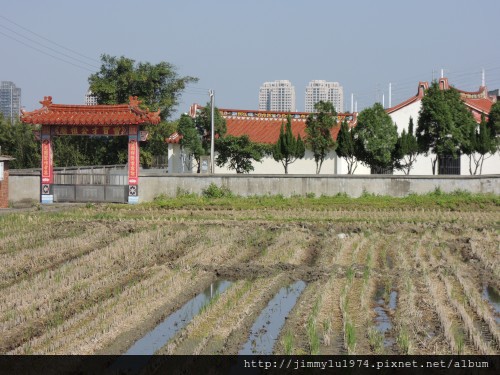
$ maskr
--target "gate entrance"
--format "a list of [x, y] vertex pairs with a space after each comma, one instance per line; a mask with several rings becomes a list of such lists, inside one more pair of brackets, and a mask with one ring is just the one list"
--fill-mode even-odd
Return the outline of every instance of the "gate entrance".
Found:
[[119, 166], [106, 166], [96, 167], [66, 168], [54, 171], [54, 179], [53, 190], [54, 202], [103, 202], [128, 203], [128, 178], [127, 171], [124, 165]]
[[[138, 183], [139, 179], [139, 156], [140, 126], [148, 124], [158, 124], [160, 120], [159, 111], [152, 112], [138, 108], [140, 103], [137, 97], [129, 97], [129, 104], [111, 105], [74, 105], [52, 104], [52, 97], [48, 96], [41, 103], [43, 108], [30, 112], [22, 112], [21, 121], [33, 125], [42, 125], [40, 134], [42, 158], [41, 175], [41, 202], [49, 204], [54, 202], [69, 201], [94, 202], [126, 202], [131, 204], [138, 203], [139, 197]], [[92, 136], [128, 136], [128, 169], [123, 184], [107, 183], [106, 176], [97, 177], [92, 174], [85, 178], [88, 183], [78, 183], [84, 181], [83, 176], [77, 177], [65, 176], [54, 172], [53, 164], [52, 137], [67, 135]]]

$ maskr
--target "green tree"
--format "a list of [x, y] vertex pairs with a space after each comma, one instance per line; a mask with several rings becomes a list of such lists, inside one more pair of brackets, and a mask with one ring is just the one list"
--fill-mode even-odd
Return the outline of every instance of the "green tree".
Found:
[[436, 174], [436, 164], [439, 158], [449, 155], [455, 158], [459, 157], [460, 150], [467, 146], [464, 144], [469, 141], [468, 132], [470, 128], [475, 126], [475, 122], [472, 116], [461, 99], [458, 91], [453, 88], [446, 90], [441, 90], [438, 83], [434, 81], [426, 92], [422, 100], [422, 106], [420, 111], [416, 135], [419, 147], [419, 152], [428, 155], [430, 152], [436, 156], [431, 160], [433, 174]]
[[41, 158], [40, 143], [36, 140], [31, 126], [23, 123], [18, 120], [13, 124], [11, 126], [10, 119], [5, 119], [0, 112], [0, 138], [1, 154], [9, 155], [15, 158], [10, 164], [11, 168], [15, 169], [36, 168], [40, 168]]
[[395, 167], [395, 149], [398, 137], [397, 129], [391, 118], [385, 111], [380, 103], [375, 103], [371, 108], [367, 108], [360, 112], [358, 119], [355, 135], [360, 144], [358, 151], [358, 159], [365, 165], [376, 170], [384, 170]]
[[411, 170], [413, 167], [417, 157], [419, 149], [417, 140], [414, 134], [414, 126], [413, 119], [410, 117], [408, 128], [408, 133], [405, 128], [398, 138], [396, 146], [396, 150], [397, 168], [403, 171], [406, 175], [409, 175]]
[[481, 118], [481, 123], [477, 126], [470, 127], [470, 128], [467, 134], [468, 140], [462, 146], [462, 152], [469, 156], [469, 171], [471, 175], [476, 175], [477, 173], [482, 174], [482, 171], [484, 160], [492, 156], [497, 150], [497, 143], [492, 131], [488, 125], [484, 115], [484, 113]]
[[[196, 125], [199, 131], [202, 136], [202, 144], [205, 151], [205, 155], [209, 155], [210, 151], [211, 127], [211, 106], [208, 102], [205, 107], [201, 108], [199, 115], [196, 118]], [[214, 129], [215, 139], [220, 138], [225, 136], [227, 129], [226, 120], [222, 116], [219, 111], [217, 107], [214, 107]]]
[[305, 154], [305, 145], [299, 134], [297, 138], [294, 138], [291, 127], [291, 117], [288, 115], [285, 130], [284, 128], [284, 124], [281, 125], [279, 138], [273, 148], [272, 153], [274, 160], [282, 163], [286, 174], [288, 174], [288, 166], [297, 160], [303, 158]]
[[178, 129], [178, 133], [183, 136], [180, 141], [180, 145], [183, 150], [187, 151], [188, 155], [192, 156], [195, 160], [197, 164], [198, 173], [199, 173], [200, 163], [200, 156], [205, 155], [205, 151], [202, 145], [201, 135], [196, 126], [194, 119], [187, 114], [183, 114], [179, 120]]
[[225, 137], [217, 139], [216, 143], [218, 155], [215, 162], [217, 166], [221, 167], [227, 163], [229, 163], [228, 168], [234, 170], [238, 173], [248, 173], [254, 170], [252, 163], [252, 161], [261, 162], [265, 154], [264, 147], [256, 143], [251, 142], [247, 135], [243, 135], [238, 137], [229, 135]]
[[[165, 157], [167, 150], [163, 142], [171, 133], [167, 133], [173, 126], [165, 120], [172, 115], [181, 95], [187, 84], [197, 81], [199, 79], [188, 76], [182, 77], [178, 75], [174, 66], [167, 62], [161, 62], [157, 64], [152, 64], [148, 62], [137, 62], [124, 56], [116, 57], [105, 54], [100, 57], [102, 62], [100, 71], [89, 76], [88, 81], [92, 92], [97, 98], [98, 104], [128, 104], [130, 96], [137, 96], [141, 103], [141, 107], [153, 111], [159, 110], [162, 121], [159, 125], [149, 126], [145, 129], [149, 132], [148, 142], [141, 142], [141, 164], [146, 167], [152, 166], [154, 158]], [[101, 158], [95, 164], [118, 164], [127, 162], [127, 137], [99, 137], [94, 140], [96, 149], [106, 151], [98, 154]], [[77, 141], [73, 147], [81, 149], [81, 141]], [[85, 159], [93, 159], [86, 154]]]
[[337, 114], [332, 103], [328, 102], [320, 101], [314, 107], [317, 112], [309, 115], [306, 121], [306, 131], [307, 137], [305, 141], [313, 153], [316, 165], [316, 174], [319, 174], [325, 158], [329, 152], [335, 149], [336, 144], [331, 135], [331, 129], [336, 125], [337, 119]]
[[137, 62], [124, 56], [118, 57], [102, 54], [101, 59], [102, 63], [100, 71], [89, 76], [90, 91], [97, 97], [98, 104], [121, 104], [128, 103], [130, 96], [137, 96], [142, 102], [142, 106], [147, 107], [154, 111], [160, 110], [160, 115], [163, 121], [170, 116], [177, 105], [182, 92], [188, 83], [197, 82], [197, 78], [188, 76], [180, 77], [173, 65], [167, 62], [161, 62], [154, 65], [147, 62]]
[[344, 158], [347, 164], [348, 170], [348, 174], [353, 174], [357, 168], [358, 162], [357, 156], [359, 156], [359, 143], [355, 136], [356, 128], [349, 129], [348, 121], [344, 120], [341, 125], [340, 130], [337, 137], [337, 145], [336, 152], [339, 157]]
[[488, 117], [488, 128], [489, 128], [492, 135], [492, 137], [494, 137], [496, 141], [497, 151], [499, 150], [500, 146], [500, 101], [496, 101], [492, 106]]

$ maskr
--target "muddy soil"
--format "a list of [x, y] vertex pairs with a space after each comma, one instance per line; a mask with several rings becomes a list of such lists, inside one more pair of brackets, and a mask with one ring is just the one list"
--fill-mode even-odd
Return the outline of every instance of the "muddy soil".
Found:
[[[500, 218], [497, 211], [477, 212], [378, 210], [371, 211], [243, 210], [121, 209], [98, 206], [64, 211], [65, 219], [42, 212], [31, 212], [29, 227], [15, 227], [0, 239], [9, 249], [0, 255], [12, 265], [0, 286], [0, 328], [4, 333], [4, 351], [14, 354], [122, 354], [136, 341], [216, 280], [227, 280], [234, 283], [158, 352], [178, 354], [237, 354], [248, 339], [252, 325], [268, 303], [282, 287], [301, 280], [308, 284], [286, 318], [274, 349], [274, 353], [285, 353], [285, 345], [291, 345], [293, 354], [308, 354], [312, 351], [322, 354], [376, 354], [369, 329], [377, 324], [377, 305], [390, 319], [391, 327], [383, 332], [387, 354], [451, 354], [456, 347], [470, 354], [481, 354], [485, 349], [500, 354], [497, 328], [489, 323], [496, 318], [494, 306], [483, 297], [485, 285], [499, 291], [498, 230], [494, 225]], [[81, 245], [52, 257], [49, 251], [70, 236], [85, 237], [84, 233], [99, 233], [100, 237], [90, 249], [82, 239]], [[464, 332], [463, 311], [470, 315], [473, 324], [479, 327], [487, 349], [477, 348], [470, 339], [458, 337]], [[430, 299], [430, 282], [439, 285], [439, 302]], [[352, 324], [355, 336], [348, 351], [346, 323]], [[450, 327], [444, 327], [443, 310], [452, 321]], [[445, 281], [455, 288], [448, 293], [441, 291]], [[59, 225], [66, 230], [48, 230], [46, 219], [55, 228]], [[407, 334], [409, 349], [403, 347], [401, 336]], [[23, 262], [27, 254], [32, 257], [29, 264]], [[398, 303], [393, 305], [390, 298], [396, 295]]]

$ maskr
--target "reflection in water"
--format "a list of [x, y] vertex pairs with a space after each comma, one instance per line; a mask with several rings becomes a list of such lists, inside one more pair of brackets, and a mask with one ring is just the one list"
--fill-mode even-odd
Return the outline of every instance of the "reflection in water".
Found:
[[500, 294], [494, 287], [489, 285], [485, 285], [483, 291], [483, 295], [482, 293], [483, 298], [487, 300], [493, 308], [493, 309], [495, 313], [495, 320], [499, 325], [500, 323]]
[[397, 302], [397, 291], [391, 291], [389, 298], [389, 303], [386, 305], [385, 301], [381, 296], [383, 293], [383, 287], [377, 290], [376, 296], [377, 300], [377, 305], [374, 309], [377, 315], [375, 319], [376, 325], [376, 329], [384, 335], [384, 346], [388, 347], [392, 346], [395, 342], [392, 337], [387, 337], [385, 333], [392, 329], [392, 322], [390, 317], [385, 310], [387, 306], [390, 310], [395, 310]]
[[174, 335], [188, 324], [200, 311], [205, 306], [216, 296], [227, 290], [232, 283], [228, 281], [217, 281], [209, 287], [188, 302], [178, 310], [173, 313], [130, 347], [128, 351], [116, 361], [112, 368], [118, 370], [130, 369], [129, 365], [133, 365], [133, 370], [137, 371], [144, 366], [149, 361], [149, 357], [137, 357], [132, 361], [128, 361], [125, 356], [131, 355], [137, 355], [150, 356], [165, 345]]
[[280, 290], [268, 304], [266, 308], [261, 313], [252, 326], [250, 336], [248, 340], [240, 351], [238, 355], [265, 354], [272, 354], [274, 346], [287, 316], [295, 305], [299, 296], [305, 288], [306, 283], [302, 281], [298, 281], [289, 286], [281, 288]]

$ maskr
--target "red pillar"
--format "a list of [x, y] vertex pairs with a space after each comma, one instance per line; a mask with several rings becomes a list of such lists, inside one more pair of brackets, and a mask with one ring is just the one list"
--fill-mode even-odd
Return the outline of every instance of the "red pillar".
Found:
[[138, 134], [139, 130], [138, 126], [132, 125], [134, 126], [129, 126], [128, 158], [128, 186], [129, 184], [128, 203], [130, 204], [134, 204], [138, 203], [139, 196], [138, 193], [139, 167], [140, 163], [139, 154], [139, 141]]
[[53, 157], [51, 137], [50, 130], [50, 126], [44, 125], [43, 124], [41, 132], [41, 150], [42, 154], [41, 171], [41, 203], [49, 204], [53, 203], [53, 184], [54, 180], [53, 173]]

